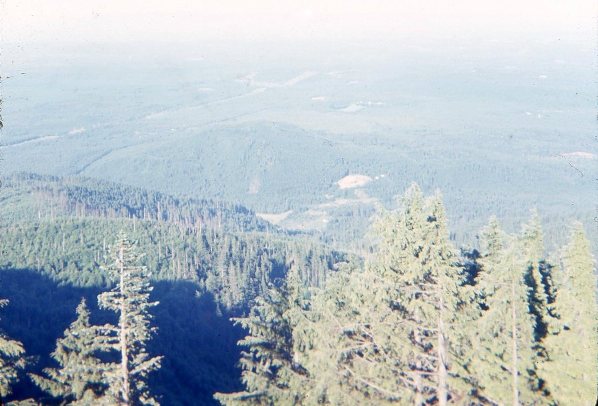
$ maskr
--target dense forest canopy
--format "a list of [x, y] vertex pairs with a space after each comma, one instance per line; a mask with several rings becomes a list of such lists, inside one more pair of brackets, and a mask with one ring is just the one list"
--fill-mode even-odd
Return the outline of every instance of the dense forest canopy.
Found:
[[[0, 207], [2, 213], [1, 268], [0, 280], [12, 311], [5, 314], [2, 319], [10, 338], [20, 336], [30, 358], [11, 396], [17, 399], [32, 395], [47, 402], [49, 398], [34, 386], [27, 373], [39, 375], [43, 369], [57, 366], [50, 358], [55, 342], [75, 317], [75, 308], [83, 296], [92, 312], [90, 322], [117, 323], [113, 316], [98, 308], [96, 296], [114, 285], [114, 279], [102, 268], [110, 262], [109, 251], [119, 231], [124, 231], [142, 254], [138, 264], [148, 269], [147, 276], [156, 289], [151, 293], [162, 304], [151, 310], [161, 333], [148, 343], [153, 348], [168, 347], [173, 355], [164, 357], [162, 368], [149, 378], [156, 394], [166, 404], [183, 404], [191, 398], [210, 399], [216, 389], [234, 388], [238, 386], [234, 368], [237, 351], [235, 347], [240, 331], [228, 322], [229, 315], [243, 314], [263, 291], [268, 281], [284, 275], [293, 264], [301, 267], [306, 283], [320, 285], [337, 262], [344, 262], [348, 255], [330, 249], [307, 234], [288, 233], [268, 224], [243, 207], [208, 201], [184, 201], [134, 188], [83, 179], [61, 179], [25, 174], [5, 179]], [[43, 307], [43, 301], [51, 302], [53, 306]], [[23, 291], [23, 285], [32, 287], [30, 291]]]
[[[236, 321], [248, 330], [248, 335], [238, 343], [247, 350], [240, 355], [244, 390], [236, 393], [218, 393], [214, 396], [224, 405], [301, 404], [305, 405], [388, 404], [439, 404], [495, 405], [568, 404], [593, 405], [597, 397], [598, 361], [597, 300], [595, 263], [581, 224], [572, 225], [569, 242], [551, 263], [545, 252], [541, 225], [535, 213], [516, 235], [505, 234], [494, 217], [482, 232], [483, 251], [460, 256], [448, 237], [447, 221], [440, 195], [425, 198], [415, 184], [407, 192], [400, 210], [382, 215], [375, 225], [378, 243], [364, 265], [349, 264], [329, 277], [324, 287], [306, 288], [292, 269], [281, 286], [273, 285], [247, 317]], [[577, 345], [568, 345], [569, 340], [577, 340]]]
[[[480, 232], [479, 249], [459, 248], [452, 241], [441, 195], [426, 197], [416, 184], [409, 188], [395, 211], [378, 210], [368, 238], [356, 245], [361, 256], [334, 251], [319, 233], [292, 233], [271, 225], [244, 207], [209, 201], [185, 200], [134, 188], [86, 179], [65, 179], [23, 174], [7, 178], [1, 193], [2, 228], [0, 274], [2, 305], [2, 395], [4, 399], [50, 403], [97, 404], [191, 404], [274, 404], [563, 404], [593, 404], [597, 379], [596, 276], [591, 246], [580, 223], [567, 228], [568, 242], [558, 249], [547, 250], [540, 215], [532, 212], [518, 233], [506, 233], [495, 217]], [[137, 292], [139, 299], [127, 299], [125, 292]], [[120, 302], [133, 306], [124, 313]], [[130, 320], [122, 314], [140, 314]]]
[[595, 93], [596, 31], [592, 1], [560, 2], [506, 0], [502, 2], [381, 0], [376, 2], [327, 0], [230, 2], [159, 1], [45, 2], [22, 0], [2, 3], [0, 194], [0, 405], [37, 405], [333, 405], [594, 406], [598, 390], [598, 354], [596, 184], [597, 163]]
[[[595, 192], [592, 175], [598, 158], [594, 140], [595, 110], [592, 87], [594, 55], [592, 48], [563, 38], [519, 40], [509, 44], [443, 36], [445, 44], [432, 52], [429, 43], [408, 40], [388, 47], [384, 41], [352, 42], [339, 47], [335, 42], [285, 45], [210, 42], [190, 47], [129, 47], [113, 44], [109, 47], [62, 47], [58, 53], [43, 47], [25, 59], [26, 50], [12, 51], [24, 61], [6, 66], [13, 76], [2, 84], [11, 103], [5, 103], [4, 176], [23, 171], [59, 176], [84, 176], [127, 184], [179, 197], [235, 202], [271, 219], [287, 229], [320, 230], [340, 249], [352, 247], [368, 228], [368, 220], [378, 203], [388, 208], [413, 180], [427, 193], [442, 189], [453, 237], [459, 245], [475, 243], [476, 234], [490, 215], [496, 215], [507, 230], [514, 233], [533, 207], [538, 207], [546, 232], [546, 244], [552, 250], [566, 242], [565, 226], [575, 219], [584, 223], [593, 242], [598, 238], [593, 225]], [[364, 182], [358, 188], [341, 182], [356, 176]]]

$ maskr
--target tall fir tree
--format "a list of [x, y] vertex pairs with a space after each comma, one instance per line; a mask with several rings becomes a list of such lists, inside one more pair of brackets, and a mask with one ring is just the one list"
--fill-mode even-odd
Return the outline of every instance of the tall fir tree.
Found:
[[529, 404], [539, 400], [541, 393], [537, 392], [538, 384], [535, 374], [535, 333], [536, 319], [530, 308], [530, 288], [526, 282], [529, 266], [525, 253], [525, 247], [517, 238], [509, 236], [502, 231], [494, 217], [483, 231], [482, 237], [483, 253], [479, 261], [481, 266], [477, 284], [480, 294], [480, 314], [475, 324], [476, 334], [472, 336], [479, 355], [473, 358], [471, 368], [477, 377], [485, 397], [496, 404]]
[[458, 252], [450, 240], [446, 215], [441, 194], [437, 193], [430, 201], [426, 223], [426, 232], [422, 260], [423, 267], [429, 276], [421, 285], [431, 291], [429, 302], [434, 306], [431, 320], [435, 325], [434, 353], [437, 358], [436, 383], [436, 396], [439, 405], [446, 405], [451, 399], [454, 403], [463, 402], [472, 398], [476, 389], [475, 380], [467, 368], [467, 363], [473, 355], [471, 351], [470, 326], [471, 316], [468, 299], [469, 291], [465, 286], [466, 272]]
[[365, 356], [364, 352], [372, 348], [367, 324], [361, 322], [370, 316], [368, 312], [371, 306], [373, 284], [369, 274], [365, 272], [359, 264], [348, 264], [327, 277], [325, 286], [314, 290], [309, 309], [300, 320], [293, 332], [295, 339], [301, 346], [297, 352], [299, 363], [308, 371], [309, 381], [303, 386], [305, 405], [327, 404], [334, 405], [355, 404], [366, 405], [375, 400], [382, 405], [383, 399], [379, 393], [388, 394], [384, 385], [378, 385], [373, 378], [369, 381], [361, 375], [359, 356]]
[[104, 374], [108, 387], [107, 393], [119, 404], [123, 405], [142, 404], [158, 404], [150, 394], [147, 382], [148, 374], [160, 368], [162, 356], [151, 356], [147, 351], [146, 345], [155, 329], [151, 324], [151, 318], [150, 309], [159, 303], [150, 301], [150, 294], [153, 288], [150, 284], [149, 276], [146, 268], [139, 265], [141, 256], [136, 251], [136, 247], [125, 235], [121, 233], [112, 249], [112, 257], [114, 261], [108, 268], [109, 275], [116, 283], [113, 289], [98, 296], [99, 307], [117, 312], [119, 316], [118, 324], [112, 327], [112, 337], [108, 348], [117, 351], [119, 355], [119, 362], [112, 364]]
[[[459, 292], [463, 276], [454, 249], [448, 240], [444, 211], [440, 196], [425, 200], [416, 184], [407, 191], [402, 211], [383, 215], [376, 228], [380, 241], [374, 257], [363, 272], [354, 272], [343, 282], [343, 275], [331, 279], [332, 284], [314, 298], [314, 310], [321, 314], [318, 324], [332, 331], [335, 349], [320, 342], [318, 359], [336, 360], [340, 383], [326, 387], [325, 400], [333, 404], [343, 404], [351, 401], [366, 404], [404, 403], [421, 405], [436, 400], [440, 405], [470, 396], [471, 386], [465, 378], [467, 372], [458, 368], [461, 362], [455, 362], [461, 354], [461, 338], [457, 332], [461, 327], [458, 317], [462, 303]], [[331, 336], [321, 333], [315, 336]], [[337, 356], [325, 355], [331, 352]], [[322, 297], [326, 303], [321, 305]]]
[[394, 333], [393, 351], [397, 353], [391, 358], [403, 364], [403, 381], [411, 389], [412, 401], [416, 404], [424, 404], [435, 398], [440, 405], [446, 405], [450, 399], [456, 400], [468, 397], [472, 388], [466, 370], [460, 368], [465, 336], [461, 334], [463, 322], [460, 318], [463, 301], [461, 287], [464, 281], [463, 269], [460, 265], [456, 251], [450, 242], [442, 200], [440, 194], [424, 200], [418, 185], [413, 185], [407, 193], [402, 214], [398, 218], [395, 235], [385, 241], [386, 249], [392, 253], [390, 261], [383, 261], [376, 266], [382, 271], [383, 278], [392, 281], [393, 289], [388, 296], [390, 308], [397, 319], [391, 324], [392, 330], [387, 330], [388, 324], [378, 322], [377, 327], [389, 335]]
[[245, 387], [245, 391], [234, 393], [217, 393], [214, 397], [224, 405], [276, 405], [280, 404], [291, 405], [302, 404], [302, 385], [299, 383], [305, 380], [304, 372], [294, 359], [293, 329], [297, 315], [296, 306], [301, 306], [301, 283], [297, 267], [292, 266], [285, 280], [280, 281], [280, 285], [270, 284], [266, 292], [259, 296], [247, 317], [233, 319], [234, 322], [247, 330], [249, 334], [237, 344], [247, 349], [241, 353], [240, 365], [242, 369], [242, 381]]
[[106, 402], [102, 399], [102, 395], [106, 388], [103, 378], [105, 366], [95, 354], [104, 349], [108, 338], [104, 331], [107, 328], [100, 326], [94, 326], [90, 324], [90, 313], [83, 298], [76, 310], [77, 318], [65, 331], [63, 337], [57, 340], [56, 348], [52, 355], [60, 367], [43, 369], [45, 376], [29, 374], [33, 381], [43, 390], [69, 404], [101, 404]]
[[547, 324], [550, 317], [549, 310], [551, 283], [550, 266], [545, 259], [544, 250], [544, 237], [540, 218], [537, 211], [533, 209], [531, 218], [529, 222], [523, 226], [519, 239], [521, 249], [520, 253], [526, 263], [527, 269], [526, 281], [530, 289], [530, 306], [535, 318], [535, 332], [534, 336], [536, 343], [536, 349], [540, 356], [545, 353], [540, 343], [546, 332]]
[[593, 406], [598, 398], [598, 334], [597, 283], [595, 261], [591, 253], [590, 243], [580, 223], [576, 223], [573, 227], [569, 243], [562, 252], [560, 265], [553, 276], [556, 293], [553, 309], [555, 314], [544, 342], [548, 357], [540, 364], [539, 373], [552, 397], [561, 405]]
[[[2, 403], [2, 399], [11, 393], [11, 385], [17, 381], [18, 377], [18, 372], [25, 367], [25, 350], [22, 344], [18, 341], [12, 339], [2, 332], [0, 332], [0, 404]], [[0, 309], [4, 307], [8, 304], [8, 300], [4, 299], [0, 299]]]

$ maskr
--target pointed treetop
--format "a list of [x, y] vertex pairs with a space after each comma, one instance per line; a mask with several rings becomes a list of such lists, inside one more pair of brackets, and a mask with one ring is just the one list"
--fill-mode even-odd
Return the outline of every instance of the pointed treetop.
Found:
[[483, 255], [493, 257], [499, 254], [505, 246], [505, 241], [506, 235], [502, 229], [496, 216], [491, 216], [491, 217], [487, 226], [483, 228], [481, 238], [481, 247]]
[[408, 188], [402, 198], [403, 205], [405, 210], [408, 211], [419, 208], [420, 210], [423, 206], [424, 202], [424, 198], [423, 193], [421, 189], [417, 183], [413, 182]]
[[[576, 221], [572, 226], [569, 242], [563, 249], [561, 256], [564, 274], [559, 275], [562, 283], [566, 280], [570, 280], [570, 283], [574, 284], [579, 290], [585, 292], [586, 297], [594, 296], [596, 291], [595, 280], [593, 283], [589, 283], [592, 279], [596, 262], [592, 254], [590, 242], [585, 233], [583, 225]], [[582, 275], [574, 273], [582, 270], [589, 270], [586, 275]]]
[[587, 237], [582, 223], [577, 221], [572, 224], [570, 234], [569, 242], [565, 248], [568, 251], [575, 251], [577, 250], [586, 252], [591, 252], [590, 243]]
[[531, 216], [529, 222], [523, 225], [521, 235], [521, 239], [524, 245], [524, 247], [531, 261], [538, 262], [544, 258], [544, 246], [542, 224], [537, 209], [533, 209], [531, 212]]
[[85, 320], [89, 320], [90, 312], [87, 306], [85, 298], [82, 298], [76, 309], [76, 313], [80, 319]]
[[430, 216], [433, 217], [431, 220], [439, 224], [440, 227], [446, 227], [447, 220], [446, 217], [446, 211], [443, 200], [443, 197], [439, 190], [430, 198]]

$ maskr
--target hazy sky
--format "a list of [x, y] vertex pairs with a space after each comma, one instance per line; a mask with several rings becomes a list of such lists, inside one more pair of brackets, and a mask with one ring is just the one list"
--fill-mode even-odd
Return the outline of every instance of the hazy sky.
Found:
[[26, 43], [40, 41], [164, 41], [230, 39], [274, 39], [287, 40], [291, 39], [390, 38], [407, 34], [424, 38], [444, 36], [470, 37], [539, 36], [595, 40], [595, 33], [597, 9], [595, 0], [314, 0], [109, 0], [0, 0], [0, 22], [3, 41]]

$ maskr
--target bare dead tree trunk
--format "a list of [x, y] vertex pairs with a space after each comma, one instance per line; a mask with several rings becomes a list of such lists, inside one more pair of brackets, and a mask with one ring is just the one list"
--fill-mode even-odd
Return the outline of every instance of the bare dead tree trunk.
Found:
[[447, 353], [444, 322], [442, 316], [444, 305], [442, 294], [439, 288], [440, 293], [439, 296], [439, 308], [438, 323], [437, 344], [438, 370], [438, 390], [437, 388], [438, 404], [441, 406], [446, 406], [448, 401], [447, 366]]
[[121, 357], [121, 373], [123, 381], [122, 395], [123, 405], [130, 405], [130, 388], [128, 364], [128, 334], [127, 311], [124, 299], [125, 295], [124, 276], [124, 249], [121, 245], [119, 253], [120, 261], [120, 288], [121, 292], [120, 315], [120, 335]]
[[519, 406], [518, 378], [518, 372], [517, 359], [518, 355], [517, 336], [517, 318], [515, 306], [515, 282], [516, 281], [512, 280], [511, 285], [511, 307], [512, 327], [511, 325], [512, 333], [512, 363], [511, 368], [512, 380], [513, 402], [513, 406]]

